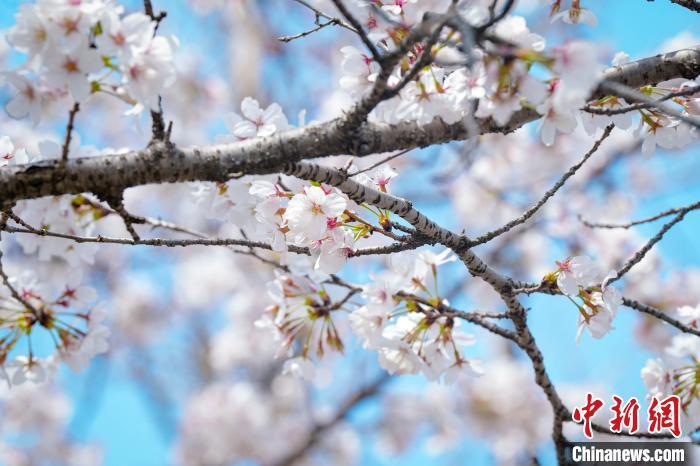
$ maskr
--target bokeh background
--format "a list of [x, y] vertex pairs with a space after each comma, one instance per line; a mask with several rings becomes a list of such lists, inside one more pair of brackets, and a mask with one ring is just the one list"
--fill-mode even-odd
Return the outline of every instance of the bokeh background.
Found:
[[[74, 442], [99, 445], [105, 466], [155, 466], [175, 464], [187, 399], [208, 379], [192, 363], [192, 348], [204, 345], [223, 325], [236, 325], [225, 309], [238, 291], [225, 285], [217, 299], [206, 299], [209, 288], [197, 281], [215, 280], [206, 269], [223, 267], [218, 262], [226, 250], [165, 251], [140, 248], [124, 252], [108, 247], [99, 261], [119, 267], [96, 267], [89, 278], [114, 309], [131, 306], [139, 311], [138, 291], [148, 295], [157, 324], [144, 317], [140, 328], [147, 334], [151, 324], [159, 329], [138, 344], [115, 331], [115, 348], [80, 375], [62, 369], [55, 385], [70, 403], [65, 432]], [[313, 14], [291, 1], [283, 0], [154, 0], [154, 8], [168, 11], [159, 33], [176, 34], [182, 43], [177, 55], [182, 82], [192, 81], [163, 97], [166, 116], [175, 120], [174, 141], [183, 144], [205, 144], [226, 133], [224, 113], [239, 110], [240, 99], [249, 95], [264, 103], [279, 102], [292, 124], [298, 124], [298, 115], [304, 110], [306, 122], [335, 116], [347, 102], [337, 92], [339, 49], [349, 43], [359, 46], [355, 37], [331, 27], [286, 45], [275, 38], [312, 27]], [[624, 308], [615, 321], [616, 330], [600, 341], [585, 337], [577, 344], [575, 310], [559, 297], [528, 298], [531, 325], [553, 380], [578, 396], [587, 386], [609, 401], [609, 395], [646, 397], [639, 371], [655, 353], [638, 342], [643, 318]], [[549, 45], [580, 37], [601, 44], [601, 62], [608, 63], [615, 53], [622, 50], [635, 59], [700, 43], [700, 18], [668, 1], [622, 0], [618, 1], [588, 0], [583, 3], [600, 18], [597, 27], [550, 25], [545, 2], [520, 1], [516, 12], [527, 17], [530, 29], [547, 37]], [[589, 193], [603, 208], [629, 195], [628, 218], [644, 217], [700, 198], [698, 145], [678, 153], [659, 150], [648, 159], [632, 148], [619, 162], [613, 162]], [[348, 446], [359, 451], [358, 462], [369, 465], [495, 464], [491, 439], [462, 429], [454, 433], [449, 448], [425, 448], [435, 433], [426, 428], [398, 455], [388, 454], [374, 425], [384, 411], [382, 396], [365, 400], [349, 413], [348, 421], [356, 427], [359, 441]], [[459, 143], [412, 152], [396, 167], [401, 172], [393, 191], [414, 200], [414, 204], [447, 227], [468, 230], [476, 222], [459, 203], [459, 177], [443, 177], [446, 167], [461, 167]], [[658, 247], [658, 258], [630, 274], [669, 278], [680, 269], [692, 277], [700, 276], [699, 216], [691, 213], [683, 223], [675, 227]], [[79, 118], [77, 130], [83, 146], [140, 148], [148, 139], [148, 120], [138, 125], [118, 114], [124, 110], [98, 101], [92, 111], [103, 118]], [[311, 395], [314, 403], [332, 410], [339, 392], [380, 372], [374, 357], [351, 344], [346, 360], [336, 360]], [[571, 243], [552, 237], [544, 246], [540, 240], [518, 239], [514, 249], [500, 243], [502, 260], [521, 261], [526, 254], [540, 255], [535, 264], [550, 263], [573, 252]], [[452, 304], [467, 309], [478, 305], [478, 287], [459, 287], [467, 278], [460, 266], [453, 264], [444, 269], [444, 289], [454, 289]], [[523, 357], [476, 330], [480, 343], [472, 353], [483, 358], [487, 373], [490, 359], [498, 353], [518, 361]], [[430, 389], [422, 377], [401, 377], [387, 383], [383, 393], [412, 393], [427, 397]], [[558, 141], [556, 153], [567, 152], [574, 161], [590, 146], [590, 138], [576, 136]], [[58, 139], [62, 133], [66, 114], [59, 107], [35, 132]], [[500, 393], [514, 397], [530, 392], [507, 371], [500, 380]], [[0, 30], [10, 27], [21, 0], [3, 0], [0, 4]], [[142, 194], [135, 203], [165, 216], [180, 201], [169, 199], [164, 206]], [[367, 282], [367, 271], [382, 268], [373, 262], [349, 267], [341, 274], [348, 279]], [[681, 300], [699, 295], [697, 282], [682, 280], [668, 290]], [[113, 272], [139, 285], [109, 297], [113, 289]], [[0, 42], [4, 67], [13, 69], [24, 60], [9, 50]], [[0, 133], [21, 133], [20, 123], [0, 118]], [[545, 443], [537, 451], [542, 464], [553, 464], [551, 446]], [[641, 240], [655, 234], [659, 225], [649, 224], [634, 230]], [[188, 306], [174, 304], [177, 293], [185, 294], [196, 311], [180, 312]], [[23, 437], [5, 426], [3, 443], [22, 442]], [[524, 277], [536, 282], [548, 270], [539, 265]], [[506, 195], [516, 206], [529, 198], [516, 190]], [[241, 280], [240, 269], [218, 279], [223, 282]], [[583, 187], [575, 185], [556, 200], [566, 205], [568, 195]], [[128, 11], [141, 9], [139, 1], [123, 0]], [[537, 127], [533, 123], [521, 135], [529, 141]], [[268, 302], [264, 294], [258, 296], [261, 313]], [[645, 179], [654, 189], [638, 189]], [[225, 378], [246, 377], [233, 371]], [[579, 244], [578, 250], [594, 254]], [[183, 272], [183, 256], [189, 268]]]

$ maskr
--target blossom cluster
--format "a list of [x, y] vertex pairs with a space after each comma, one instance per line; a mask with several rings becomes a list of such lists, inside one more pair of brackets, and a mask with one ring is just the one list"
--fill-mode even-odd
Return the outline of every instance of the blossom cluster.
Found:
[[[683, 411], [687, 418], [697, 418], [700, 407], [700, 348], [700, 336], [688, 333], [684, 333], [673, 336], [663, 351], [662, 357], [648, 360], [645, 367], [641, 371], [642, 378], [647, 388], [650, 398], [656, 396], [661, 397], [673, 394], [679, 396], [681, 400]], [[682, 324], [695, 331], [700, 330], [700, 305], [696, 306], [680, 306], [672, 316]]]
[[[65, 287], [57, 292], [46, 287], [28, 275], [20, 275], [17, 279], [12, 278], [3, 289], [0, 299], [0, 318], [3, 324], [3, 334], [0, 338], [0, 376], [11, 385], [18, 385], [28, 381], [38, 384], [49, 380], [60, 362], [64, 362], [77, 372], [84, 369], [93, 357], [107, 351], [110, 331], [104, 324], [107, 314], [101, 304], [95, 304], [96, 290], [81, 284], [81, 274], [74, 274], [67, 278]], [[54, 348], [47, 356], [35, 353], [47, 344]], [[22, 354], [25, 344], [29, 354]]]
[[[691, 126], [674, 117], [669, 117], [654, 109], [641, 109], [634, 113], [605, 114], [605, 110], [623, 110], [627, 105], [624, 99], [612, 96], [601, 97], [591, 104], [591, 112], [583, 108], [603, 78], [603, 67], [599, 60], [601, 52], [593, 43], [577, 40], [547, 49], [544, 38], [530, 31], [523, 16], [509, 15], [490, 28], [498, 43], [510, 44], [511, 50], [479, 48], [474, 50], [466, 64], [456, 58], [454, 50], [445, 45], [437, 45], [427, 52], [421, 43], [413, 47], [388, 80], [389, 87], [398, 86], [424, 53], [431, 53], [435, 59], [434, 63], [424, 68], [402, 89], [397, 97], [380, 103], [370, 117], [388, 123], [407, 121], [428, 123], [437, 117], [450, 124], [476, 117], [493, 119], [498, 125], [505, 126], [512, 116], [521, 109], [534, 109], [542, 116], [540, 127], [541, 140], [547, 147], [554, 144], [557, 133], [570, 134], [581, 124], [588, 132], [593, 133], [613, 122], [623, 129], [631, 129], [634, 114], [639, 115], [637, 132], [644, 140], [643, 153], [650, 154], [657, 145], [666, 148], [683, 148], [698, 136]], [[392, 51], [398, 47], [412, 28], [418, 25], [426, 12], [444, 13], [450, 6], [450, 1], [405, 2], [373, 2], [376, 6], [372, 8], [364, 1], [356, 0], [348, 3], [380, 50]], [[339, 50], [342, 56], [340, 86], [354, 98], [359, 99], [368, 94], [377, 80], [381, 67], [369, 54], [350, 45]], [[597, 22], [595, 15], [577, 0], [572, 0], [569, 9], [562, 8], [561, 0], [554, 2], [551, 9], [553, 21], [560, 20], [570, 24], [586, 23], [592, 26]], [[490, 1], [462, 1], [456, 3], [457, 12], [474, 28], [488, 22]], [[675, 80], [641, 88], [639, 92], [656, 99], [690, 86], [697, 86], [698, 82]], [[698, 92], [693, 96], [681, 96], [673, 100], [680, 112], [691, 115], [697, 114]], [[550, 76], [545, 79], [530, 72], [533, 67], [545, 68]], [[627, 55], [620, 52], [612, 64], [617, 66], [624, 63]], [[445, 36], [445, 42], [461, 40], [450, 34]], [[472, 116], [472, 104], [476, 104], [476, 110]]]
[[379, 351], [379, 364], [391, 374], [424, 374], [429, 381], [441, 379], [446, 383], [453, 383], [461, 373], [470, 371], [480, 373], [479, 361], [466, 358], [462, 353], [462, 348], [476, 343], [474, 336], [461, 331], [458, 318], [449, 312], [449, 302], [440, 296], [438, 288], [438, 267], [456, 259], [448, 249], [439, 254], [428, 251], [418, 253], [408, 252], [392, 255], [386, 272], [372, 277], [372, 283], [362, 289], [366, 304], [350, 314], [351, 327], [365, 348]]
[[557, 263], [558, 269], [545, 277], [545, 281], [555, 282], [560, 292], [566, 296], [576, 306], [579, 313], [577, 340], [581, 337], [583, 331], [587, 330], [593, 338], [600, 339], [610, 331], [619, 306], [622, 304], [622, 296], [616, 288], [609, 286], [608, 282], [618, 274], [613, 270], [603, 277], [599, 265], [587, 256], [574, 256]]
[[[342, 352], [344, 345], [333, 318], [342, 307], [334, 304], [324, 286], [316, 284], [309, 277], [278, 274], [276, 279], [269, 283], [269, 294], [274, 303], [266, 311], [264, 316], [255, 323], [260, 328], [268, 328], [273, 331], [280, 344], [277, 356], [291, 356], [297, 351], [301, 357], [288, 360], [285, 364], [285, 371], [309, 379], [313, 378], [314, 368], [309, 359], [311, 355], [322, 357], [329, 349]], [[300, 344], [298, 351], [293, 347]]]
[[[390, 256], [389, 268], [381, 274], [372, 276], [372, 283], [360, 288], [352, 286], [346, 298], [334, 299], [324, 282], [344, 288], [348, 286], [313, 274], [304, 276], [279, 273], [269, 286], [269, 294], [274, 303], [257, 323], [258, 327], [272, 329], [280, 344], [278, 356], [297, 356], [286, 361], [284, 371], [309, 379], [314, 378], [314, 365], [311, 358], [322, 358], [329, 348], [342, 353], [344, 347], [343, 326], [338, 326], [339, 315], [349, 312], [350, 327], [364, 348], [378, 352], [379, 364], [391, 374], [423, 374], [430, 380], [442, 380], [446, 383], [453, 383], [459, 375], [468, 372], [480, 373], [480, 362], [464, 357], [462, 349], [475, 343], [475, 337], [462, 331], [459, 319], [449, 307], [448, 301], [440, 296], [438, 290], [438, 267], [454, 260], [455, 256], [447, 250], [439, 254], [428, 251], [399, 253]], [[350, 304], [349, 298], [360, 293], [366, 304], [359, 306]]]
[[[379, 235], [389, 235], [392, 230], [390, 212], [367, 205], [358, 205], [336, 188], [320, 183], [304, 183], [292, 178], [279, 179], [258, 177], [244, 181], [233, 179], [225, 183], [214, 184], [201, 183], [194, 186], [195, 197], [207, 208], [208, 215], [214, 219], [232, 219], [252, 239], [267, 241], [272, 245], [273, 251], [281, 253], [283, 263], [290, 247], [308, 248], [315, 269], [329, 274], [338, 272], [356, 249], [356, 243], [363, 239]], [[232, 113], [228, 115], [227, 122], [231, 133], [220, 138], [223, 142], [235, 142], [257, 137], [269, 136], [291, 128], [280, 106], [274, 103], [263, 109], [257, 101], [247, 97], [241, 104], [242, 115]], [[397, 173], [388, 166], [383, 166], [368, 173], [359, 173], [353, 178], [358, 182], [383, 192], [388, 192], [390, 183]]]
[[177, 46], [177, 38], [154, 36], [157, 22], [141, 12], [124, 16], [124, 8], [109, 0], [70, 1], [60, 0], [39, 0], [21, 5], [16, 17], [16, 23], [7, 34], [7, 39], [14, 49], [27, 55], [27, 61], [20, 70], [2, 74], [6, 80], [17, 92], [7, 105], [8, 114], [16, 118], [31, 117], [35, 124], [39, 121], [45, 103], [67, 94], [76, 102], [84, 102], [92, 93], [101, 92], [115, 96], [133, 106], [130, 112], [138, 113], [145, 108], [158, 110], [158, 94], [173, 82], [175, 75], [173, 53]]

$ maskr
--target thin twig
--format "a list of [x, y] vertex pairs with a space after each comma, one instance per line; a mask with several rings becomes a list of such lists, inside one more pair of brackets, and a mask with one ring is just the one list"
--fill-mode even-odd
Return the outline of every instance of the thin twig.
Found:
[[662, 311], [653, 307], [646, 305], [634, 300], [623, 297], [623, 305], [630, 308], [649, 315], [664, 321], [680, 330], [684, 333], [694, 334], [692, 335], [700, 336], [700, 330], [686, 325]]
[[[88, 237], [55, 232], [35, 228], [22, 221], [22, 228], [7, 226], [3, 229], [9, 233], [26, 234], [64, 239], [79, 243], [92, 243], [115, 244], [135, 246], [172, 247], [207, 246], [238, 246], [268, 250], [273, 250], [272, 246], [267, 243], [234, 238], [211, 238], [177, 239], [156, 238], [144, 239], [115, 238], [102, 236]], [[416, 239], [386, 246], [362, 248], [356, 250], [348, 256], [355, 257], [371, 255], [383, 255], [417, 248], [424, 244], [420, 239]], [[289, 245], [287, 250], [299, 254], [310, 255], [311, 251], [305, 247]]]
[[611, 229], [628, 229], [634, 226], [640, 225], [653, 222], [671, 215], [676, 214], [687, 208], [688, 207], [672, 208], [652, 216], [638, 220], [633, 221], [626, 223], [595, 223], [588, 221], [579, 215], [578, 218], [584, 225], [590, 228]]
[[287, 43], [292, 41], [298, 39], [308, 36], [320, 30], [333, 25], [338, 25], [340, 20], [338, 19], [333, 19], [323, 23], [318, 23], [317, 26], [311, 29], [297, 34], [278, 37], [278, 41]]
[[604, 131], [601, 137], [596, 141], [591, 149], [583, 156], [581, 160], [571, 167], [538, 202], [519, 217], [511, 221], [499, 228], [483, 235], [473, 240], [470, 244], [473, 246], [485, 243], [509, 231], [515, 227], [524, 223], [532, 217], [566, 182], [571, 177], [578, 171], [599, 148], [603, 141], [609, 137], [615, 125], [609, 125]]
[[338, 25], [356, 34], [358, 31], [350, 25], [344, 22], [340, 19], [325, 13], [304, 0], [292, 0], [298, 3], [312, 11], [318, 19], [320, 17], [330, 21], [336, 20], [338, 21]]
[[477, 325], [495, 334], [519, 344], [517, 336], [513, 331], [505, 329], [486, 320], [491, 318], [500, 319], [509, 319], [508, 313], [494, 313], [468, 312], [459, 310], [441, 303], [436, 305], [425, 299], [415, 295], [404, 293], [398, 293], [402, 298], [409, 299], [429, 308], [433, 309], [442, 315], [458, 318]]
[[353, 177], [358, 175], [372, 170], [393, 160], [410, 152], [413, 149], [407, 149], [387, 157], [373, 164], [368, 167], [348, 175], [349, 177]]
[[670, 93], [656, 100], [654, 104], [643, 103], [639, 103], [619, 108], [602, 108], [593, 104], [589, 104], [582, 108], [582, 110], [588, 113], [599, 115], [604, 115], [609, 116], [626, 113], [637, 110], [649, 108], [655, 108], [660, 103], [677, 97], [691, 95], [700, 92], [700, 86], [693, 86], [682, 90]]
[[333, 3], [347, 21], [351, 24], [355, 31], [371, 54], [374, 60], [381, 64], [383, 60], [381, 55], [369, 37], [361, 24], [348, 10], [342, 0], [332, 0]]
[[700, 208], [700, 202], [697, 202], [686, 207], [680, 210], [672, 220], [664, 225], [654, 237], [653, 237], [629, 259], [624, 264], [617, 272], [616, 276], [609, 280], [608, 285], [620, 279], [645, 257], [648, 251], [651, 250], [654, 245], [663, 239], [664, 236], [673, 226], [682, 221], [686, 214], [689, 212]]
[[638, 91], [623, 84], [609, 80], [605, 80], [600, 83], [599, 88], [607, 92], [610, 92], [631, 101], [636, 101], [641, 102], [657, 109], [663, 113], [676, 118], [696, 128], [700, 128], [700, 119], [693, 116], [684, 114], [675, 108], [663, 102], [653, 99]]
[[496, 2], [495, 0], [489, 8], [490, 18], [486, 23], [482, 25], [477, 28], [477, 33], [481, 34], [487, 29], [502, 20], [511, 11], [514, 6], [515, 2], [514, 0], [507, 0], [507, 1], [500, 13], [498, 15], [494, 15], [495, 11]]
[[69, 151], [72, 138], [72, 134], [74, 129], [75, 118], [80, 109], [80, 105], [79, 102], [75, 102], [72, 108], [69, 113], [69, 115], [64, 142], [62, 149], [61, 159], [59, 165], [59, 171], [64, 167], [68, 159]]
[[307, 454], [318, 442], [323, 434], [348, 416], [353, 409], [362, 401], [375, 395], [391, 379], [385, 372], [369, 385], [347, 398], [340, 406], [333, 417], [328, 421], [316, 424], [310, 431], [306, 441], [286, 456], [273, 463], [274, 466], [291, 466], [295, 464]]
[[124, 224], [127, 231], [131, 236], [133, 240], [138, 241], [140, 240], [140, 236], [136, 231], [134, 227], [134, 223], [133, 218], [125, 208], [122, 199], [116, 205], [112, 206], [114, 210], [122, 219]]
[[[150, 112], [152, 120], [152, 142], [159, 141], [163, 142], [166, 141], [166, 127], [163, 116], [162, 101], [161, 97], [158, 95], [158, 110], [151, 110]], [[154, 30], [154, 36], [156, 33], [160, 22], [166, 17], [167, 13], [162, 11], [157, 15], [155, 15], [151, 0], [144, 0], [144, 8], [145, 12], [152, 20], [156, 22], [156, 26]]]
[[[9, 277], [6, 273], [2, 264], [3, 251], [0, 248], [0, 276], [4, 285], [8, 288], [13, 298], [23, 306], [27, 310], [35, 316], [39, 316], [40, 312], [29, 302], [21, 296], [17, 289], [13, 286]], [[7, 213], [3, 213], [3, 218], [2, 222], [6, 224], [7, 218]]]
[[[648, 305], [643, 304], [635, 300], [623, 297], [622, 304], [627, 307], [649, 315], [664, 321], [669, 324], [685, 333], [688, 333], [700, 336], [700, 329], [696, 329], [684, 324], [678, 320], [670, 316], [666, 313], [658, 309]], [[562, 295], [561, 291], [557, 288], [556, 284], [549, 282], [544, 282], [540, 284], [531, 284], [512, 290], [516, 293], [529, 294], [539, 293], [551, 295]]]

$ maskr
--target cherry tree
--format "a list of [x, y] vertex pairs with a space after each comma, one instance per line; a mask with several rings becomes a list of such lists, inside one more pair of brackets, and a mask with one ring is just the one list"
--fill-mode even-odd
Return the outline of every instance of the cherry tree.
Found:
[[[75, 440], [69, 433], [71, 403], [60, 387], [108, 361], [127, 370], [151, 401], [154, 419], [173, 444], [172, 462], [189, 465], [260, 464], [360, 464], [360, 445], [370, 437], [389, 456], [421, 448], [433, 453], [451, 452], [466, 437], [488, 441], [497, 464], [566, 463], [566, 446], [583, 435], [573, 410], [589, 392], [611, 390], [603, 378], [574, 384], [554, 378], [534, 315], [556, 311], [570, 326], [556, 331], [597, 346], [623, 333], [654, 357], [635, 368], [651, 397], [678, 395], [682, 404], [682, 433], [690, 441], [700, 426], [700, 269], [673, 263], [656, 245], [700, 208], [700, 201], [669, 205], [644, 219], [633, 217], [649, 198], [663, 199], [671, 185], [660, 181], [659, 168], [689, 157], [700, 136], [700, 47], [686, 34], [655, 56], [632, 57], [584, 37], [606, 11], [578, 0], [296, 0], [268, 2], [190, 0], [195, 14], [215, 13], [219, 33], [229, 44], [200, 50], [168, 25], [183, 8], [167, 11], [172, 2], [99, 0], [30, 0], [19, 5], [0, 52], [5, 109], [0, 132], [2, 330], [0, 348], [2, 464], [99, 464], [103, 458], [99, 445]], [[673, 439], [668, 432], [616, 432], [602, 413], [591, 424], [600, 439]], [[662, 0], [685, 14], [687, 29], [698, 23], [698, 1]], [[35, 444], [8, 440], [17, 432], [38, 436]], [[375, 405], [369, 419], [356, 420], [357, 406]], [[87, 391], [103, 390], [98, 380], [87, 378]], [[628, 365], [625, 353], [606, 356]], [[636, 317], [619, 323], [623, 308]]]

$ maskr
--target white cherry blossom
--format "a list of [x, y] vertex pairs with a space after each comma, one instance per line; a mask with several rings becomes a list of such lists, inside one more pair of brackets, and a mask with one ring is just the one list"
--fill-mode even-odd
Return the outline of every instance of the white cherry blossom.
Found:
[[264, 109], [260, 107], [258, 101], [247, 96], [241, 103], [241, 108], [242, 116], [235, 113], [231, 113], [227, 115], [226, 120], [227, 125], [236, 140], [243, 140], [252, 138], [269, 136], [277, 132], [281, 132], [286, 131], [290, 127], [286, 118], [279, 104], [273, 103]]
[[285, 220], [289, 226], [291, 234], [302, 239], [302, 241], [314, 241], [322, 239], [329, 229], [329, 222], [331, 223], [344, 212], [347, 206], [347, 202], [344, 197], [336, 193], [334, 189], [321, 186], [311, 186], [304, 189], [303, 193], [297, 194], [290, 200], [284, 215]]
[[575, 296], [579, 294], [579, 290], [595, 283], [599, 276], [598, 267], [588, 256], [575, 256], [558, 263], [559, 269], [557, 276], [557, 284], [560, 290], [565, 294], [571, 296]]

